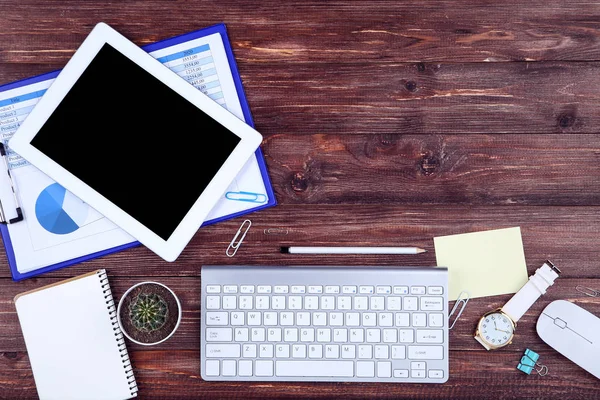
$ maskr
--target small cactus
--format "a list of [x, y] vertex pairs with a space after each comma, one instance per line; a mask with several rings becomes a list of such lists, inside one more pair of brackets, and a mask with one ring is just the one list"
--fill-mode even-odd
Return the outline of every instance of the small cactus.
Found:
[[144, 293], [140, 293], [136, 299], [130, 304], [129, 311], [129, 316], [134, 327], [144, 332], [151, 332], [159, 329], [164, 325], [167, 320], [168, 314], [168, 308], [167, 304], [163, 298], [157, 294], [152, 293], [148, 294]]

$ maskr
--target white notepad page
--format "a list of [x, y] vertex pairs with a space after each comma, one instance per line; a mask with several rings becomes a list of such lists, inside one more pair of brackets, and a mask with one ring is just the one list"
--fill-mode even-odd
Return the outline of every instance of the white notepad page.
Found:
[[[116, 400], [128, 399], [136, 396], [137, 390], [123, 338], [117, 325], [112, 325], [116, 320], [116, 312], [105, 271], [100, 270], [34, 291], [25, 293], [15, 298], [15, 303], [31, 364], [39, 397], [43, 400], [48, 399], [66, 400], [71, 399], [89, 399]], [[117, 337], [112, 329], [117, 326]]]

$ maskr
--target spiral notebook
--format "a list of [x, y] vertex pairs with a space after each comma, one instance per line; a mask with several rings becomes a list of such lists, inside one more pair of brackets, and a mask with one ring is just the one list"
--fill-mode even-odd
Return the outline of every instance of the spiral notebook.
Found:
[[122, 333], [117, 322], [116, 307], [105, 270], [98, 270], [93, 272], [17, 295], [15, 299], [15, 303], [32, 368], [39, 397], [43, 400], [48, 399], [92, 399], [115, 400], [128, 399], [137, 396], [137, 386]]

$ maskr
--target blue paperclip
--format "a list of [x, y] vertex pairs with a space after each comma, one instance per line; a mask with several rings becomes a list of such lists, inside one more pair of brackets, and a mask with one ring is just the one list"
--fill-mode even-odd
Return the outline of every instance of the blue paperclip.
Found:
[[540, 376], [545, 376], [548, 372], [548, 368], [544, 365], [538, 364], [537, 362], [539, 359], [539, 354], [529, 349], [526, 349], [521, 359], [521, 362], [517, 365], [517, 369], [529, 375], [535, 370]]
[[240, 191], [238, 192], [227, 192], [225, 195], [226, 199], [230, 200], [239, 201], [258, 203], [263, 203], [267, 201], [267, 196], [264, 194], [250, 192]]

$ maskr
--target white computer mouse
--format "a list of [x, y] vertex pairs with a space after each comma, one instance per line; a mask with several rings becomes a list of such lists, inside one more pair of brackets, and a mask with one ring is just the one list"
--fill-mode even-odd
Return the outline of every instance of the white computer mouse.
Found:
[[537, 322], [536, 329], [541, 339], [560, 353], [595, 376], [600, 379], [600, 319], [584, 309], [570, 302], [563, 300], [557, 300], [550, 303], [542, 312]]

